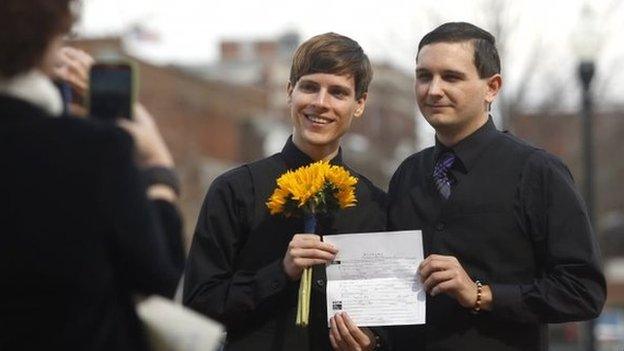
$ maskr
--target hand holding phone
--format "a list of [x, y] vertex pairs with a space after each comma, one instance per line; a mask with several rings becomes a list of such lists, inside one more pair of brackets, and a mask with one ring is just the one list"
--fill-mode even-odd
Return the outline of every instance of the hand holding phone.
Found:
[[134, 138], [137, 155], [137, 160], [140, 166], [145, 167], [161, 166], [166, 167], [173, 167], [174, 164], [172, 156], [151, 114], [138, 102], [134, 107], [134, 120], [121, 119], [117, 121], [117, 125], [126, 130]]
[[60, 49], [57, 54], [57, 62], [54, 67], [52, 72], [54, 82], [61, 93], [64, 105], [64, 112], [71, 115], [84, 117], [88, 114], [84, 103], [87, 97], [89, 72], [91, 67], [95, 61], [89, 54], [82, 50], [67, 46]]

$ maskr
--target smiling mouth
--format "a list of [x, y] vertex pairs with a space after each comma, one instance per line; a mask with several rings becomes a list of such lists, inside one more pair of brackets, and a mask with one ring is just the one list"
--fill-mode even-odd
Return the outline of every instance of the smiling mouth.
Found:
[[304, 114], [305, 118], [310, 121], [316, 124], [321, 124], [323, 125], [328, 124], [334, 122], [332, 121], [334, 120], [322, 117], [321, 117], [317, 115], [308, 114]]

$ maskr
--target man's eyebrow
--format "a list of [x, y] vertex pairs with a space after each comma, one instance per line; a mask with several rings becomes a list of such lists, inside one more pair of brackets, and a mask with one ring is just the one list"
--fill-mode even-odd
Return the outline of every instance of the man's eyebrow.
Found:
[[[344, 90], [349, 93], [353, 91], [353, 90], [350, 86], [342, 84], [332, 84], [328, 87], [331, 89], [337, 89]], [[308, 84], [313, 84], [318, 86], [320, 84], [314, 80], [309, 79], [301, 78], [299, 82], [299, 84], [303, 83]]]
[[338, 89], [348, 91], [346, 92], [351, 92], [352, 90], [352, 88], [351, 87], [347, 85], [337, 84], [333, 84], [328, 88], [333, 89]]
[[319, 84], [315, 81], [310, 79], [302, 78], [300, 79], [300, 83], [310, 83]]
[[[442, 73], [444, 75], [454, 75], [460, 77], [466, 77], [466, 73], [463, 73], [465, 72], [455, 70], [447, 69], [448, 70], [443, 70]], [[425, 68], [417, 68], [416, 71], [416, 73], [430, 73], [430, 70]]]
[[461, 77], [465, 77], [466, 75], [467, 74], [461, 71], [453, 70], [444, 70], [443, 73], [444, 74], [456, 75]]

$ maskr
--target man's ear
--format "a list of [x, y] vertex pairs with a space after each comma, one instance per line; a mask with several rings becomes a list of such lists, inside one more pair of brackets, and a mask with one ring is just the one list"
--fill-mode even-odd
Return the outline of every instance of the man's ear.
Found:
[[287, 101], [288, 105], [290, 105], [292, 100], [292, 93], [294, 89], [294, 88], [290, 81], [289, 81], [287, 85]]
[[362, 116], [364, 112], [366, 104], [367, 98], [367, 92], [366, 92], [362, 94], [362, 96], [358, 99], [357, 100], [357, 106], [354, 113], [354, 117], [358, 118]]
[[485, 98], [487, 104], [491, 104], [495, 99], [499, 92], [502, 86], [502, 77], [499, 73], [487, 78], [487, 89], [486, 93]]

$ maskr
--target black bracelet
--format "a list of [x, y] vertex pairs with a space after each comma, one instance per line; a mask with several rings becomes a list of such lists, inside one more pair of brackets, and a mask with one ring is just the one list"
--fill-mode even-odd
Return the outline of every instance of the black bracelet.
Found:
[[370, 329], [370, 330], [374, 336], [374, 341], [373, 339], [374, 345], [373, 351], [378, 351], [382, 350], [383, 346], [383, 344], [380, 335], [376, 333], [373, 329]]
[[142, 174], [145, 182], [148, 187], [153, 185], [160, 184], [170, 187], [179, 197], [180, 193], [180, 181], [177, 174], [174, 169], [160, 166], [154, 166], [143, 170]]
[[375, 333], [375, 346], [374, 351], [378, 351], [382, 350], [382, 344], [381, 339], [379, 335]]

